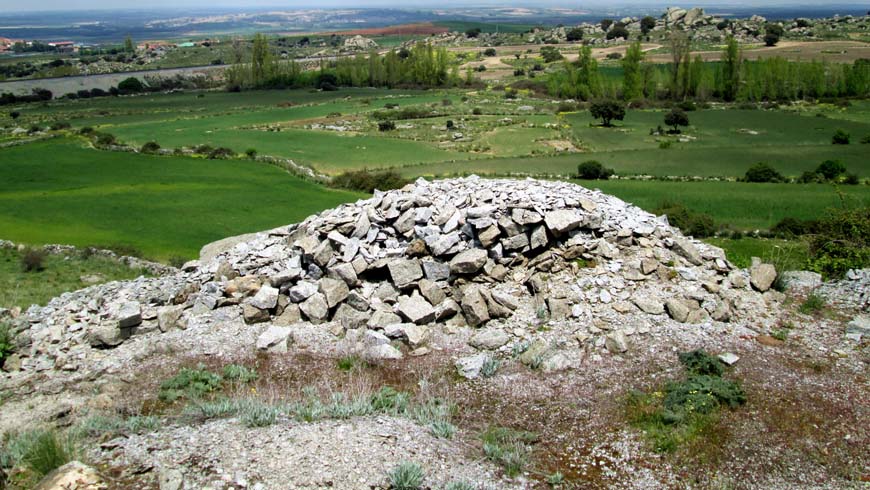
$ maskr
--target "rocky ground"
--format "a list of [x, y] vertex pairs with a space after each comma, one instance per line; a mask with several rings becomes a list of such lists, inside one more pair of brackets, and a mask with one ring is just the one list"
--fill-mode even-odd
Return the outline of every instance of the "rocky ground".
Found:
[[[404, 460], [421, 464], [428, 489], [463, 481], [475, 488], [543, 488], [555, 472], [582, 488], [858, 488], [868, 477], [867, 383], [870, 274], [853, 270], [843, 282], [823, 284], [811, 272], [778, 276], [772, 265], [756, 262], [748, 271], [734, 268], [719, 249], [683, 236], [660, 218], [600, 192], [561, 182], [467, 179], [415, 183], [313, 216], [301, 223], [206, 246], [201, 258], [174, 274], [98, 286], [65, 295], [15, 318], [17, 350], [0, 382], [4, 398], [0, 429], [13, 432], [26, 423], [77, 427], [94, 414], [153, 417], [160, 422], [146, 429], [115, 431], [87, 440], [84, 457], [115, 488], [388, 488], [387, 472]], [[625, 398], [631, 390], [655, 391], [680, 374], [676, 353], [700, 348], [722, 356], [747, 393], [747, 405], [723, 412], [705, 432], [671, 454], [656, 453], [639, 429], [626, 421]], [[251, 409], [206, 416], [205, 401], [163, 398], [164, 382], [184, 368], [219, 371], [229, 364], [245, 366], [258, 374], [250, 383], [224, 385], [220, 397], [253, 403], [271, 416], [264, 425], [250, 424]], [[493, 425], [533, 432], [529, 460], [512, 478], [480, 441]], [[309, 416], [313, 400], [369, 400], [385, 385], [410, 395], [408, 410], [355, 409], [354, 416]], [[420, 414], [420, 407], [453, 406], [434, 422]], [[806, 297], [824, 296], [826, 306], [798, 311]]]

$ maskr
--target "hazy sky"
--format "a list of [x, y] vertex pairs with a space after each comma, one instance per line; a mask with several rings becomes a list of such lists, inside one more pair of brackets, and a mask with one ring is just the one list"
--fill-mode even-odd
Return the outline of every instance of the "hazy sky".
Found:
[[0, 15], [5, 11], [48, 10], [116, 9], [120, 8], [133, 9], [233, 7], [242, 9], [246, 7], [311, 8], [345, 7], [349, 6], [360, 7], [451, 7], [481, 5], [494, 6], [568, 6], [576, 8], [627, 5], [639, 6], [646, 5], [680, 5], [684, 7], [710, 5], [770, 6], [775, 5], [794, 5], [798, 4], [815, 6], [832, 5], [847, 5], [852, 2], [840, 0], [817, 0], [810, 2], [806, 0], [753, 0], [749, 1], [729, 0], [718, 1], [698, 0], [681, 2], [674, 0], [606, 0], [584, 1], [556, 0], [523, 0], [519, 1], [501, 0], [319, 0], [315, 1], [285, 0], [143, 0], [135, 1], [113, 0], [39, 0], [32, 1], [11, 0], [0, 0]]

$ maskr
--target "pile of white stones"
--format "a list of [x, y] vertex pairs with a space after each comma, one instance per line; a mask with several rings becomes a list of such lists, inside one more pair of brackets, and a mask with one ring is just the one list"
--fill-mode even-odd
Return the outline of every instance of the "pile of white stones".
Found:
[[[374, 197], [328, 210], [298, 223], [209, 247], [209, 256], [188, 264], [178, 274], [97, 286], [56, 298], [46, 307], [32, 307], [25, 317], [30, 323], [19, 342], [31, 347], [23, 350], [23, 369], [74, 368], [90, 348], [113, 348], [132, 336], [186, 328], [191, 318], [224, 317], [232, 310], [248, 324], [271, 323], [258, 344], [263, 349], [285, 351], [290, 328], [296, 324], [319, 325], [338, 336], [359, 339], [375, 357], [392, 358], [403, 355], [389, 339], [402, 339], [412, 350], [423, 346], [430, 325], [480, 328], [490, 323], [501, 325], [521, 310], [554, 320], [603, 318], [613, 314], [664, 317], [679, 323], [727, 322], [740, 310], [764, 304], [758, 292], [768, 291], [775, 276], [771, 266], [757, 263], [750, 272], [732, 269], [721, 250], [687, 238], [668, 225], [666, 218], [656, 217], [614, 197], [569, 183], [532, 180], [490, 180], [471, 177], [430, 182], [421, 179], [399, 190], [375, 193]], [[497, 333], [498, 343], [478, 339], [471, 344], [484, 349], [505, 344]], [[571, 285], [553, 279], [571, 273]]]

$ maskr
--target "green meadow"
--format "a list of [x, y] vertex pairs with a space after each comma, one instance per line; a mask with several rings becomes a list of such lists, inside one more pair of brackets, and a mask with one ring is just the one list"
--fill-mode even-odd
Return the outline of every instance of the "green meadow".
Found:
[[87, 149], [76, 139], [58, 139], [33, 143], [0, 150], [0, 163], [4, 177], [0, 184], [0, 234], [4, 239], [32, 244], [63, 243], [81, 246], [133, 246], [147, 257], [164, 260], [174, 256], [197, 257], [200, 246], [223, 237], [267, 229], [299, 221], [311, 214], [363, 196], [358, 194], [330, 189], [301, 180], [274, 166], [242, 160], [209, 160], [196, 158], [162, 157]]

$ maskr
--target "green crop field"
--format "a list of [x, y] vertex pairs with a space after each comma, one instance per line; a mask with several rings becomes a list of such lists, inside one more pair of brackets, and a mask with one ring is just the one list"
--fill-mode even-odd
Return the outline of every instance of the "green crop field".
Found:
[[358, 194], [328, 189], [300, 180], [273, 166], [247, 161], [227, 161], [139, 155], [86, 149], [77, 141], [61, 139], [28, 144], [0, 150], [0, 164], [4, 177], [0, 184], [0, 236], [10, 240], [29, 243], [66, 243], [80, 246], [124, 244], [140, 249], [145, 256], [164, 260], [172, 256], [195, 257], [203, 244], [228, 236], [262, 230], [299, 221], [311, 214], [359, 198]]
[[[776, 110], [743, 110], [720, 107], [689, 112], [691, 125], [679, 136], [652, 136], [649, 130], [663, 124], [663, 110], [632, 110], [612, 128], [600, 128], [586, 111], [557, 115], [553, 101], [526, 97], [510, 101], [499, 91], [347, 89], [331, 93], [304, 90], [154, 94], [32, 104], [22, 107], [19, 126], [66, 121], [75, 129], [89, 126], [116, 136], [123, 143], [136, 147], [153, 140], [165, 148], [223, 146], [240, 153], [252, 147], [260, 154], [287, 157], [328, 174], [363, 168], [397, 168], [405, 177], [514, 174], [569, 177], [583, 161], [595, 159], [625, 175], [724, 177], [730, 180], [742, 176], [750, 165], [763, 160], [788, 176], [797, 176], [828, 159], [841, 160], [850, 172], [864, 178], [870, 176], [869, 146], [858, 142], [870, 132], [870, 104], [859, 100], [845, 108], [828, 105], [798, 105]], [[279, 169], [247, 161], [215, 161], [186, 157], [157, 157], [85, 149], [77, 139], [62, 139], [0, 150], [4, 173], [12, 177], [0, 184], [0, 237], [34, 243], [57, 242], [80, 244], [132, 244], [150, 257], [193, 256], [202, 244], [221, 237], [293, 222], [311, 213], [357, 197], [297, 180]], [[841, 204], [840, 194], [830, 185], [762, 184], [716, 181], [689, 182], [613, 180], [585, 183], [652, 211], [664, 200], [679, 201], [693, 210], [710, 214], [719, 223], [741, 230], [767, 229], [785, 217], [808, 219], [822, 216], [827, 208]], [[416, 109], [434, 117], [396, 121], [396, 131], [380, 132], [371, 114], [389, 104]], [[839, 192], [852, 205], [870, 204], [870, 186], [841, 186]], [[840, 128], [852, 134], [852, 145], [832, 145], [830, 136]], [[347, 130], [311, 129], [311, 125], [343, 127]], [[662, 141], [672, 142], [668, 149], [659, 148]], [[7, 133], [0, 141], [16, 139]], [[580, 151], [559, 153], [565, 147]]]

